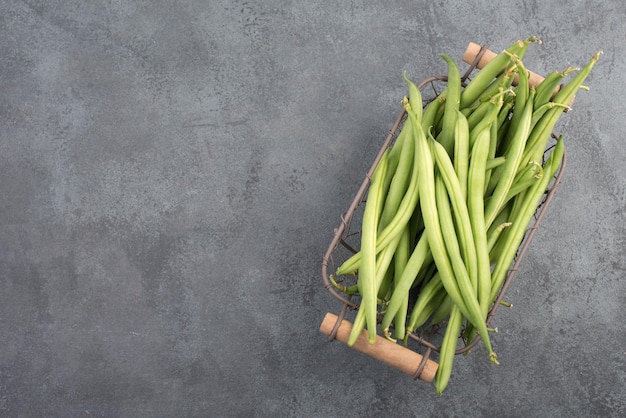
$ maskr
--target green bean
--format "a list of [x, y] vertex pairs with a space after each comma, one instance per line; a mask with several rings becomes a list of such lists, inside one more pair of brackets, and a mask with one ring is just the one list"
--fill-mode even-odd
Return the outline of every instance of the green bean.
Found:
[[515, 94], [514, 109], [511, 116], [510, 124], [507, 136], [505, 136], [504, 141], [501, 147], [503, 153], [506, 153], [511, 142], [517, 133], [521, 122], [525, 115], [525, 110], [530, 92], [529, 79], [529, 74], [520, 59], [514, 59], [517, 70], [518, 78], [518, 84], [515, 89]]
[[496, 121], [498, 133], [497, 147], [498, 151], [497, 154], [504, 155], [503, 149], [506, 148], [505, 140], [507, 136], [511, 130], [511, 109], [513, 109], [514, 101], [507, 98], [504, 102], [500, 110]]
[[[477, 266], [476, 253], [468, 207], [467, 208], [466, 197], [463, 193], [462, 188], [457, 177], [452, 163], [443, 146], [435, 141], [431, 141], [433, 145], [433, 152], [438, 170], [439, 176], [445, 185], [444, 190], [446, 190], [445, 194], [449, 194], [452, 208], [450, 212], [454, 214], [454, 221], [456, 221], [457, 233], [454, 229], [449, 230], [450, 234], [448, 236], [459, 242], [463, 254], [462, 259], [466, 268], [466, 272], [475, 289], [477, 285]], [[442, 204], [448, 204], [448, 199], [441, 193]], [[445, 222], [441, 222], [443, 231]], [[449, 254], [451, 261], [453, 256]], [[456, 236], [458, 232], [458, 239]]]
[[431, 279], [424, 284], [415, 302], [406, 330], [407, 334], [412, 333], [426, 322], [430, 316], [440, 304], [440, 295], [447, 295], [439, 274], [435, 273]]
[[[393, 240], [399, 235], [406, 226], [412, 215], [416, 207], [419, 196], [418, 183], [418, 174], [419, 170], [418, 166], [414, 163], [412, 168], [411, 179], [408, 187], [392, 220], [378, 233], [376, 245], [376, 254], [381, 251]], [[343, 263], [334, 274], [339, 275], [352, 273], [358, 270], [360, 266], [362, 258], [362, 251], [359, 251]], [[413, 127], [411, 131], [415, 131], [415, 127]], [[405, 103], [408, 105], [408, 98]]]
[[498, 225], [488, 234], [488, 243], [490, 259], [490, 263], [494, 264], [496, 262], [502, 251], [497, 246], [501, 247], [502, 245], [499, 239], [501, 237], [502, 233], [506, 228], [511, 226], [513, 224], [510, 222], [503, 222], [494, 225]]
[[506, 158], [504, 156], [501, 156], [497, 157], [491, 158], [487, 160], [485, 168], [486, 170], [490, 170], [496, 168], [500, 166], [506, 162]]
[[[465, 280], [464, 276], [467, 276], [471, 284], [476, 298], [478, 298], [478, 277], [477, 262], [472, 263], [475, 265], [474, 270], [471, 274], [468, 272], [461, 256], [458, 241], [464, 241], [460, 236], [457, 238], [447, 189], [441, 176], [436, 176], [436, 183], [435, 187], [441, 227], [444, 239], [453, 270], [457, 278], [461, 280]], [[471, 256], [476, 260], [476, 253]]]
[[[412, 135], [408, 131], [409, 129], [407, 124], [404, 124], [400, 130], [396, 139], [394, 143], [390, 147], [388, 158], [388, 165], [387, 174], [385, 179], [386, 187], [390, 185], [391, 181], [399, 163], [406, 142], [411, 142]], [[410, 139], [407, 141], [407, 137]]]
[[426, 107], [423, 112], [421, 126], [425, 134], [426, 134], [436, 125], [437, 117], [446, 100], [447, 90], [444, 90], [431, 101]]
[[[411, 173], [411, 168], [413, 160], [414, 146], [413, 136], [411, 131], [412, 125], [405, 123], [402, 128], [394, 145], [388, 152], [388, 166], [383, 187], [383, 191], [387, 196], [379, 224], [379, 228], [389, 226], [395, 216], [398, 212], [398, 199], [402, 196], [406, 198], [406, 179], [407, 173]], [[354, 274], [358, 270], [361, 259], [361, 253], [357, 252], [341, 264], [334, 273], [338, 276], [343, 275]], [[388, 229], [383, 235], [384, 241], [377, 245], [377, 253], [383, 250], [399, 230], [401, 225], [392, 226], [392, 235]], [[409, 210], [412, 204], [411, 199], [408, 200], [403, 207], [404, 210]], [[411, 193], [417, 190], [416, 178]], [[398, 222], [402, 222], [401, 218]]]
[[454, 156], [454, 167], [460, 184], [463, 197], [465, 197], [467, 193], [467, 183], [469, 159], [469, 128], [467, 120], [463, 114], [458, 111], [458, 113], [454, 131], [454, 141], [455, 145]]
[[366, 324], [365, 310], [358, 308], [355, 319], [353, 323], [352, 329], [347, 343], [348, 346], [352, 347], [363, 330], [365, 328]]
[[561, 88], [554, 97], [552, 101], [557, 103], [568, 104], [582, 85], [599, 59], [600, 55], [604, 52], [598, 51], [574, 78], [563, 86]]
[[[497, 93], [500, 87], [506, 90], [511, 86], [515, 78], [517, 71], [517, 69], [514, 65], [501, 72], [481, 94], [477, 100], [479, 102], [485, 102], [489, 100], [493, 95]], [[511, 62], [511, 66], [513, 63], [513, 56]]]
[[563, 136], [559, 135], [557, 139], [556, 144], [551, 153], [550, 158], [555, 161], [559, 163], [552, 163], [551, 170], [548, 174], [550, 178], [554, 177], [559, 169], [564, 156], [565, 150], [565, 146], [563, 140]]
[[[419, 189], [421, 197], [419, 201], [424, 222], [426, 235], [435, 261], [438, 267], [442, 283], [445, 285], [448, 292], [459, 305], [463, 307], [464, 313], [468, 311], [465, 305], [458, 286], [454, 278], [445, 247], [439, 223], [435, 193], [435, 189], [434, 162], [430, 147], [423, 130], [418, 129], [414, 129], [416, 144], [416, 155], [420, 156], [419, 171]], [[416, 120], [412, 115], [410, 108], [406, 108], [409, 115], [408, 120], [413, 123], [418, 124]]]
[[377, 292], [387, 271], [390, 267], [391, 263], [399, 245], [402, 237], [402, 233], [391, 242], [390, 244], [384, 248], [381, 252], [377, 254], [376, 261], [376, 288]]
[[415, 114], [418, 123], [422, 124], [422, 111], [423, 107], [421, 91], [407, 76], [405, 71], [403, 75], [405, 81], [407, 84], [409, 92], [409, 102]]
[[490, 137], [488, 131], [484, 131], [476, 140], [472, 153], [469, 171], [468, 202], [469, 215], [472, 220], [471, 224], [475, 245], [477, 262], [478, 280], [477, 296], [485, 319], [489, 310], [491, 283], [491, 272], [484, 207], [484, 198], [483, 193], [485, 180], [486, 166]]
[[[412, 138], [402, 143], [402, 152], [399, 157], [399, 161], [394, 173], [392, 173], [391, 180], [384, 204], [379, 225], [379, 232], [391, 222], [397, 212], [403, 198], [406, 194], [407, 188], [409, 187], [414, 157], [414, 142]], [[406, 128], [407, 135], [412, 135], [410, 123]]]
[[476, 101], [471, 105], [459, 110], [466, 118], [473, 114], [474, 111], [478, 110], [478, 108], [484, 103], [480, 101]]
[[560, 82], [564, 79], [565, 76], [571, 73], [580, 70], [573, 67], [569, 67], [562, 72], [555, 71], [546, 76], [544, 80], [537, 86], [537, 92], [535, 96], [535, 107], [538, 108], [549, 102], [554, 95], [555, 95]]
[[[359, 310], [363, 309], [368, 330], [369, 343], [374, 343], [376, 335], [377, 311], [376, 263], [376, 239], [378, 224], [384, 198], [382, 194], [382, 185], [387, 167], [386, 150], [374, 171], [368, 192], [368, 196], [363, 216], [360, 252], [363, 258], [359, 271], [359, 278], [357, 283], [362, 297], [361, 306]], [[349, 339], [349, 345], [353, 345], [361, 331], [357, 327], [353, 327]]]
[[491, 263], [491, 252], [495, 246], [498, 241], [498, 239], [506, 227], [507, 228], [513, 224], [510, 222], [503, 222], [495, 225], [498, 225], [488, 235], [487, 242], [487, 246], [489, 249], [489, 260]]
[[[399, 308], [396, 313], [394, 322], [396, 338], [403, 339], [404, 337], [407, 312], [409, 300], [409, 293], [408, 289], [404, 290], [398, 288], [398, 283], [396, 282], [394, 287], [394, 291], [390, 299], [390, 304], [394, 294], [399, 294], [401, 298], [401, 302]], [[407, 227], [403, 232], [401, 236], [400, 242], [394, 256], [394, 264], [396, 277], [402, 277], [403, 273], [407, 266], [411, 251], [410, 246], [410, 232]], [[389, 304], [386, 308], [389, 309]], [[384, 328], [382, 327], [384, 334]]]
[[[512, 223], [511, 227], [507, 228], [507, 235], [500, 255], [499, 256], [492, 273], [492, 278], [491, 301], [495, 299], [506, 276], [508, 269], [512, 262], [516, 254], [520, 244], [525, 234], [526, 229], [536, 210], [538, 203], [545, 192], [551, 179], [550, 175], [545, 175], [529, 191], [525, 193], [522, 204], [518, 205], [518, 209], [512, 219]], [[561, 163], [564, 144], [562, 138], [558, 140], [554, 150], [544, 165], [544, 172], [552, 173], [553, 167], [558, 167]]]
[[503, 231], [496, 231], [501, 225], [509, 222], [510, 217], [512, 210], [511, 210], [513, 205], [512, 202], [508, 202], [501, 211], [496, 218], [487, 232], [489, 247], [491, 253], [493, 246], [492, 242], [497, 239], [497, 236]]
[[[489, 127], [489, 142], [488, 159], [492, 159], [495, 158], [497, 150], [499, 136], [498, 133], [496, 121], [493, 121]], [[488, 170], [486, 171], [485, 176], [484, 195], [489, 195], [490, 191], [488, 188], [494, 171], [498, 169], [499, 168]]]
[[[409, 292], [414, 291], [418, 291], [421, 286], [426, 282], [431, 279], [436, 272], [436, 266], [433, 260], [432, 254], [433, 253], [429, 252], [426, 259], [423, 263], [422, 268], [418, 271], [414, 281], [410, 288]], [[420, 234], [418, 241], [418, 245], [420, 240], [424, 234]], [[416, 250], [416, 246], [412, 248], [414, 252]]]
[[470, 140], [469, 144], [470, 148], [473, 147], [474, 142], [478, 133], [479, 133], [486, 128], [491, 126], [497, 119], [500, 110], [504, 102], [503, 97], [505, 91], [502, 89], [497, 95], [493, 96], [489, 102], [486, 102], [489, 106], [488, 110], [484, 117], [473, 127], [470, 127]]
[[[527, 148], [523, 157], [522, 163], [540, 160], [551, 134], [552, 130], [558, 121], [565, 108], [558, 106], [548, 110], [533, 129], [529, 138]], [[587, 64], [575, 77], [562, 87], [554, 97], [553, 102], [568, 105], [574, 97], [575, 94], [589, 74], [597, 62], [602, 51], [598, 51]]]
[[[378, 299], [380, 304], [385, 304], [391, 296], [393, 290], [394, 272], [395, 264], [391, 263], [383, 274], [382, 270], [381, 273], [383, 276], [382, 280], [378, 288]], [[377, 264], [377, 275], [378, 273], [378, 262]]]
[[432, 314], [430, 322], [431, 326], [440, 324], [444, 320], [449, 316], [454, 305], [451, 298], [445, 292], [441, 292], [441, 296], [437, 296], [437, 300], [441, 299], [438, 305]]
[[[451, 206], [449, 194], [442, 176], [436, 174], [435, 183], [435, 189], [438, 213], [444, 242], [453, 271], [458, 281], [463, 280], [469, 282], [474, 293], [477, 291], [477, 277], [469, 274], [468, 269], [461, 254], [460, 244], [465, 240], [456, 232]], [[471, 256], [474, 262], [476, 261], [475, 251]], [[470, 247], [465, 243], [463, 243], [465, 247]]]
[[428, 242], [426, 235], [422, 235], [407, 262], [403, 270], [397, 279], [395, 288], [384, 315], [381, 324], [383, 334], [388, 335], [389, 331], [388, 329], [392, 321], [403, 304], [404, 296], [408, 294], [411, 287], [416, 278], [418, 273], [431, 256], [430, 254]]
[[512, 61], [512, 57], [516, 56], [521, 59], [530, 43], [540, 41], [535, 36], [522, 41], [517, 41], [507, 49], [501, 52], [482, 68], [468, 84], [463, 91], [461, 95], [460, 108], [464, 108], [473, 103], [480, 95], [494, 78], [504, 69], [508, 68]]
[[[420, 202], [424, 202], [422, 209], [431, 250], [438, 267], [443, 285], [453, 299], [456, 305], [463, 311], [463, 315], [478, 329], [492, 362], [497, 364], [497, 357], [492, 348], [482, 311], [468, 273], [463, 271], [458, 263], [451, 264], [452, 260], [446, 256], [446, 247], [445, 242], [455, 239], [454, 237], [444, 237], [442, 227], [437, 224], [439, 201], [428, 188], [432, 188], [432, 176], [428, 182], [420, 182], [420, 192], [424, 188], [423, 195], [428, 192], [428, 198], [421, 197]], [[471, 232], [471, 225], [466, 225], [465, 219], [469, 220], [466, 204], [464, 210], [462, 209], [465, 203], [459, 195], [460, 191], [454, 182], [454, 172], [445, 150], [436, 141], [431, 141], [438, 168], [447, 190], [452, 205], [457, 211], [457, 221], [461, 220], [459, 230], [465, 233], [465, 238], [459, 237], [460, 241], [468, 248], [474, 244]], [[421, 148], [427, 147], [426, 138], [423, 138]], [[473, 257], [475, 263], [475, 248]], [[469, 233], [465, 230], [469, 227]], [[457, 274], [456, 278], [452, 273]], [[429, 199], [433, 199], [432, 204]], [[427, 162], [424, 166], [428, 167]]]
[[408, 227], [410, 231], [411, 243], [411, 248], [414, 248], [417, 243], [423, 232], [424, 224], [423, 226], [423, 221], [420, 210], [415, 210], [409, 221]]
[[456, 353], [457, 346], [459, 335], [461, 331], [463, 322], [463, 316], [457, 306], [453, 306], [443, 339], [439, 355], [439, 365], [435, 377], [435, 391], [441, 396], [448, 384], [452, 371], [452, 367]]
[[561, 107], [565, 111], [571, 110], [570, 106], [564, 104], [552, 102], [551, 101], [544, 104], [539, 107], [535, 107], [532, 118], [531, 123], [531, 128], [534, 128], [544, 115], [549, 110], [555, 107]]
[[532, 186], [539, 179], [543, 176], [543, 168], [541, 164], [537, 162], [529, 162], [526, 169], [522, 171], [517, 175], [509, 191], [505, 200], [506, 202], [510, 201], [513, 197]]
[[451, 57], [440, 53], [440, 57], [446, 61], [448, 68], [447, 89], [447, 94], [445, 102], [442, 123], [442, 128], [438, 139], [450, 156], [452, 155], [454, 143], [454, 135], [457, 116], [459, 108], [461, 89], [461, 82], [459, 69]]
[[508, 192], [513, 182], [522, 157], [530, 129], [530, 125], [533, 108], [533, 94], [531, 93], [523, 108], [521, 116], [519, 119], [519, 125], [511, 139], [509, 148], [505, 156], [506, 160], [505, 164], [501, 166], [497, 178], [497, 183], [485, 207], [485, 227], [489, 227], [502, 207]]
[[[475, 110], [466, 116], [468, 124], [468, 129], [471, 130], [480, 122], [486, 118], [489, 111], [492, 107], [493, 102], [488, 101], [484, 101], [479, 104]], [[466, 114], [462, 112], [464, 115]]]

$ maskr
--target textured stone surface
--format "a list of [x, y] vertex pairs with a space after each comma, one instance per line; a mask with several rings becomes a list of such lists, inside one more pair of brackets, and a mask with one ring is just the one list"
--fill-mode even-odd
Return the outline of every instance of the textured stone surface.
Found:
[[[625, 99], [621, 91], [625, 83], [626, 9], [617, 1], [522, 2], [500, 6], [492, 2], [372, 2], [210, 1], [162, 2], [6, 1], [0, 4], [0, 416], [438, 416], [626, 416], [626, 314], [626, 238]], [[491, 368], [479, 351], [457, 362], [450, 386], [441, 399], [428, 387], [335, 343], [329, 344], [317, 330], [324, 313], [337, 307], [321, 284], [320, 263], [333, 231], [399, 109], [398, 101], [405, 93], [402, 70], [416, 80], [446, 70], [438, 52], [460, 58], [468, 41], [486, 42], [495, 50], [528, 35], [538, 35], [545, 43], [531, 48], [525, 63], [539, 73], [583, 64], [600, 48], [605, 52], [571, 112], [559, 124], [568, 141], [569, 165], [562, 186], [509, 295], [515, 309], [499, 314], [494, 344], [503, 365]]]

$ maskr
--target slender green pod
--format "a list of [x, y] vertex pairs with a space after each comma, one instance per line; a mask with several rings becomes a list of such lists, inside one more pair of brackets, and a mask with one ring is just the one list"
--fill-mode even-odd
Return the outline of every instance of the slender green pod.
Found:
[[553, 161], [552, 167], [548, 177], [553, 178], [560, 168], [565, 152], [565, 145], [563, 135], [559, 135], [556, 141], [556, 144], [551, 153], [550, 157]]
[[416, 246], [408, 259], [401, 273], [397, 278], [393, 294], [387, 306], [386, 311], [381, 323], [381, 327], [384, 335], [389, 335], [389, 328], [393, 320], [403, 304], [405, 296], [408, 295], [411, 288], [419, 272], [427, 261], [432, 261], [432, 256], [430, 253], [428, 242], [426, 235], [422, 235]]
[[591, 71], [599, 59], [600, 55], [604, 52], [598, 51], [590, 60], [579, 72], [574, 78], [567, 83], [563, 85], [554, 97], [553, 101], [557, 103], [568, 104], [573, 98], [577, 91], [581, 88], [582, 84], [591, 72]]
[[[459, 242], [462, 253], [462, 258], [469, 279], [475, 289], [477, 282], [477, 269], [476, 252], [467, 202], [456, 174], [452, 163], [448, 155], [442, 145], [432, 140], [431, 142], [438, 172], [437, 178], [441, 178], [444, 185], [445, 194], [450, 196], [450, 204], [443, 194], [438, 195], [437, 202], [443, 205], [451, 205], [452, 209], [450, 212], [454, 214], [454, 219], [452, 223], [456, 222], [456, 233], [454, 227], [450, 232], [449, 238]], [[444, 223], [442, 220], [441, 225], [442, 232], [444, 229]], [[455, 274], [462, 274], [461, 272], [457, 272], [455, 268]], [[439, 208], [440, 213], [445, 209]], [[451, 261], [453, 255], [449, 253]]]
[[[399, 161], [395, 170], [391, 175], [391, 179], [381, 216], [379, 224], [379, 232], [388, 225], [394, 218], [409, 186], [412, 173], [412, 169], [414, 157], [414, 141], [409, 140], [402, 143], [402, 152], [399, 157]], [[408, 135], [411, 135], [411, 127], [409, 123], [406, 129]]]
[[407, 76], [405, 71], [402, 76], [407, 84], [409, 95], [409, 102], [413, 110], [418, 123], [421, 124], [422, 122], [423, 105], [421, 92], [417, 86]]
[[[400, 241], [394, 256], [394, 267], [396, 277], [402, 277], [403, 273], [406, 268], [410, 255], [411, 250], [410, 247], [410, 232], [408, 228], [406, 228], [401, 235]], [[395, 315], [394, 321], [396, 338], [403, 339], [404, 337], [409, 298], [409, 293], [408, 289], [405, 291], [398, 289], [398, 284], [396, 281], [390, 300], [397, 292], [400, 296], [401, 300], [400, 305]], [[383, 329], [383, 335], [384, 333], [384, 326]], [[388, 310], [389, 305], [387, 305]]]
[[407, 141], [406, 138], [412, 138], [412, 135], [408, 132], [410, 128], [407, 124], [403, 124], [398, 135], [396, 139], [392, 145], [389, 150], [388, 161], [388, 165], [387, 174], [385, 180], [387, 187], [391, 182], [391, 181], [399, 163], [406, 142], [411, 142], [411, 140]]
[[[450, 254], [446, 251], [454, 247], [445, 245], [452, 242], [457, 238], [448, 235], [449, 228], [443, 226], [443, 222], [450, 223], [443, 216], [441, 210], [446, 210], [445, 201], [448, 197], [437, 199], [437, 189], [441, 190], [441, 186], [437, 186], [438, 182], [433, 178], [435, 185], [435, 195], [428, 198], [435, 198], [434, 207], [428, 206], [427, 199], [421, 209], [424, 215], [426, 230], [434, 259], [437, 264], [442, 282], [448, 293], [464, 315], [477, 329], [489, 354], [491, 362], [497, 364], [497, 355], [493, 352], [484, 317], [474, 288], [463, 263], [459, 263], [456, 254]], [[457, 205], [459, 199], [452, 182], [445, 182], [447, 175], [437, 176], [442, 179], [453, 207], [462, 207], [461, 203]], [[442, 147], [439, 151], [434, 152], [438, 159], [439, 173], [450, 173], [450, 168], [446, 168], [446, 160], [441, 158], [442, 154], [447, 156]], [[438, 143], [431, 141], [436, 151]], [[433, 193], [424, 189], [423, 193]], [[438, 223], [438, 218], [442, 219], [441, 224]], [[471, 244], [473, 245], [473, 240], [470, 233]], [[439, 165], [439, 160], [443, 161], [443, 164]], [[432, 183], [427, 185], [432, 188]], [[466, 245], [470, 244], [465, 240]], [[431, 216], [430, 211], [434, 211]], [[423, 197], [420, 202], [424, 201]]]
[[488, 234], [488, 247], [490, 254], [490, 262], [492, 258], [491, 253], [497, 242], [497, 241], [504, 229], [512, 225], [512, 222], [501, 222], [503, 223], [498, 223], [496, 227]]
[[572, 110], [570, 106], [564, 104], [552, 102], [551, 101], [544, 104], [539, 107], [535, 107], [532, 118], [531, 123], [531, 128], [533, 129], [547, 112], [549, 110], [555, 107], [561, 107], [565, 111]]
[[[488, 159], [494, 159], [496, 155], [499, 136], [496, 121], [494, 121], [488, 128], [490, 140], [489, 143]], [[489, 185], [493, 176], [493, 172], [501, 167], [497, 167], [499, 168], [487, 170], [485, 174], [485, 178], [484, 195], [486, 196], [490, 194]]]
[[[445, 247], [439, 222], [437, 206], [435, 194], [435, 175], [433, 155], [423, 130], [414, 128], [416, 144], [416, 153], [420, 158], [419, 165], [419, 184], [420, 198], [419, 202], [424, 222], [426, 235], [443, 284], [450, 295], [465, 313], [469, 312], [465, 304], [452, 270]], [[411, 116], [411, 108], [405, 106], [409, 115], [408, 120], [417, 124], [416, 119]]]
[[411, 291], [415, 290], [433, 277], [436, 272], [436, 265], [433, 261], [432, 254], [430, 252], [423, 266], [419, 271], [411, 287]]
[[527, 168], [517, 174], [513, 183], [507, 194], [505, 201], [507, 202], [520, 193], [534, 185], [543, 175], [543, 167], [540, 163], [532, 161], [528, 163]]
[[[552, 177], [548, 175], [544, 175], [534, 187], [524, 194], [523, 203], [519, 205], [511, 220], [512, 224], [507, 230], [506, 239], [503, 243], [502, 251], [495, 264], [492, 274], [492, 281], [491, 300], [494, 301], [505, 279], [509, 268], [514, 259], [520, 244], [525, 234], [526, 229], [536, 210], [538, 203], [545, 192], [549, 184]], [[552, 153], [544, 165], [544, 172], [553, 173], [554, 167], [558, 167], [562, 161], [564, 144], [562, 139], [559, 139]]]
[[439, 355], [439, 365], [435, 377], [435, 391], [441, 396], [448, 384], [451, 376], [453, 363], [455, 358], [459, 335], [461, 331], [463, 322], [463, 316], [457, 307], [453, 305], [450, 316], [444, 335]]
[[376, 294], [379, 295], [379, 290], [386, 276], [389, 269], [393, 267], [392, 261], [402, 238], [402, 234], [401, 234], [393, 240], [387, 247], [377, 255], [376, 260], [376, 276], [375, 284]]
[[[501, 150], [505, 141], [506, 136], [510, 130], [511, 122], [510, 115], [514, 104], [514, 100], [505, 100], [499, 112], [496, 123], [497, 123], [498, 135], [498, 149]], [[504, 152], [499, 152], [500, 156]]]
[[[557, 106], [548, 110], [541, 118], [534, 127], [528, 140], [528, 145], [523, 157], [522, 163], [540, 160], [548, 142], [552, 131], [560, 116], [565, 111], [564, 107]], [[598, 51], [587, 64], [575, 77], [562, 87], [554, 97], [553, 102], [568, 105], [574, 97], [576, 93], [597, 62], [602, 51]]]
[[[410, 183], [393, 217], [377, 236], [376, 249], [376, 255], [381, 251], [402, 233], [402, 231], [407, 225], [417, 205], [419, 199], [418, 178], [419, 167], [413, 162]], [[363, 256], [362, 249], [350, 257], [336, 270], [335, 275], [341, 275], [352, 274], [359, 270]], [[415, 129], [412, 129], [413, 136]]]
[[430, 325], [437, 325], [444, 321], [450, 314], [452, 309], [454, 305], [451, 299], [445, 292], [441, 292], [441, 300], [436, 308], [432, 313], [432, 316], [430, 321]]
[[439, 274], [437, 272], [429, 281], [424, 284], [415, 302], [406, 330], [407, 334], [413, 332], [421, 326], [426, 323], [428, 319], [439, 305], [443, 296], [447, 295]]
[[473, 127], [470, 124], [470, 141], [469, 146], [472, 147], [478, 134], [483, 130], [490, 127], [497, 119], [500, 110], [504, 102], [503, 97], [505, 91], [501, 89], [498, 94], [492, 97], [487, 103], [489, 107], [487, 112], [483, 118]]
[[[512, 113], [508, 133], [500, 147], [502, 153], [506, 153], [511, 142], [518, 131], [521, 121], [525, 116], [527, 104], [530, 93], [529, 78], [529, 74], [527, 70], [520, 59], [515, 59], [515, 64], [517, 69], [518, 79], [518, 83], [514, 90], [515, 94], [514, 109]], [[533, 106], [531, 106], [531, 111], [532, 113]]]
[[[369, 343], [374, 343], [376, 335], [377, 313], [376, 257], [376, 239], [379, 219], [382, 209], [384, 198], [382, 194], [382, 187], [387, 168], [387, 152], [386, 150], [374, 171], [368, 192], [368, 197], [366, 202], [363, 216], [360, 251], [362, 258], [357, 285], [362, 298], [360, 310], [363, 309], [368, 330]], [[349, 338], [348, 345], [353, 345], [361, 331], [354, 325]]]
[[519, 124], [514, 134], [511, 139], [509, 147], [505, 155], [506, 160], [505, 164], [498, 169], [497, 181], [490, 198], [486, 204], [485, 209], [485, 227], [489, 227], [504, 204], [508, 192], [512, 184], [521, 161], [526, 143], [530, 130], [530, 125], [533, 109], [532, 93], [524, 105], [519, 120]]
[[535, 96], [535, 108], [539, 108], [550, 101], [552, 97], [556, 94], [557, 89], [562, 80], [569, 74], [579, 70], [578, 68], [568, 67], [568, 68], [560, 72], [556, 70], [547, 75], [543, 81], [537, 86], [537, 92]]
[[449, 196], [444, 182], [441, 176], [436, 176], [435, 181], [435, 190], [437, 201], [437, 205], [441, 228], [445, 246], [451, 263], [452, 268], [457, 280], [465, 280], [470, 282], [474, 293], [477, 291], [477, 284], [476, 277], [471, 277], [463, 259], [459, 243], [461, 240], [457, 235], [454, 225], [451, 206], [449, 200]]
[[485, 169], [487, 170], [491, 170], [500, 166], [506, 162], [506, 158], [503, 156], [498, 156], [500, 157], [496, 157], [488, 159], [486, 163]]
[[424, 109], [423, 114], [421, 126], [426, 135], [431, 129], [434, 129], [438, 119], [438, 115], [440, 114], [446, 100], [447, 90], [444, 90], [431, 101]]
[[454, 144], [454, 136], [455, 128], [459, 107], [461, 91], [461, 81], [459, 69], [452, 58], [445, 54], [439, 54], [446, 62], [448, 67], [447, 92], [444, 108], [441, 131], [438, 139], [450, 156], [452, 155]]
[[500, 73], [481, 94], [477, 100], [477, 102], [485, 102], [489, 100], [493, 95], [497, 93], [501, 86], [505, 90], [511, 86], [515, 78], [517, 72], [517, 68], [513, 65]]
[[[384, 273], [382, 280], [378, 288], [378, 296], [379, 304], [385, 304], [391, 296], [393, 290], [394, 268], [395, 266], [392, 262], [388, 267]], [[378, 273], [378, 262], [377, 264], [377, 275]]]
[[469, 128], [467, 120], [463, 114], [457, 111], [457, 118], [454, 131], [454, 167], [461, 189], [462, 195], [465, 197], [467, 193], [467, 182], [469, 162]]
[[512, 64], [512, 57], [517, 57], [521, 59], [530, 43], [539, 41], [537, 37], [532, 37], [525, 40], [521, 40], [517, 41], [500, 53], [480, 70], [468, 84], [463, 91], [461, 95], [460, 108], [464, 108], [473, 103], [480, 95], [490, 83], [503, 69], [507, 69]]
[[472, 151], [472, 156], [469, 171], [468, 202], [469, 215], [472, 221], [471, 225], [475, 244], [477, 264], [477, 274], [478, 278], [477, 295], [485, 319], [489, 310], [491, 285], [491, 270], [484, 207], [484, 198], [483, 194], [485, 181], [486, 165], [490, 138], [489, 133], [485, 132], [477, 138]]

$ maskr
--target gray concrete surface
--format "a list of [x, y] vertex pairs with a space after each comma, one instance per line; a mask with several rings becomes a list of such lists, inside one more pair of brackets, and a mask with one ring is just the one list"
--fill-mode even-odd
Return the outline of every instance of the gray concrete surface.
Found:
[[[153, 417], [185, 416], [298, 417], [398, 416], [619, 417], [626, 415], [626, 293], [625, 96], [626, 11], [620, 1], [523, 2], [394, 2], [190, 1], [5, 1], [0, 6], [0, 417], [58, 416]], [[544, 45], [531, 47], [525, 63], [538, 73], [584, 64], [600, 48], [605, 52], [572, 111], [559, 124], [568, 142], [569, 164], [564, 183], [509, 295], [515, 309], [499, 314], [494, 344], [502, 364], [492, 368], [480, 354], [458, 359], [448, 391], [440, 399], [429, 384], [420, 383], [328, 340], [316, 330], [325, 312], [338, 307], [321, 285], [321, 258], [340, 219], [398, 110], [398, 101], [405, 93], [402, 71], [417, 79], [446, 70], [437, 53], [445, 52], [459, 60], [468, 42], [486, 42], [496, 50], [530, 34], [541, 37]]]

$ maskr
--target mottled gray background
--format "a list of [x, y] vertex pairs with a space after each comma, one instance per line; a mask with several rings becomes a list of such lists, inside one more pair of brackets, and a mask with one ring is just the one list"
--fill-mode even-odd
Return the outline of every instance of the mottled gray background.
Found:
[[[620, 417], [626, 415], [626, 313], [625, 78], [626, 11], [621, 1], [477, 2], [446, 1], [333, 2], [291, 1], [5, 1], [0, 2], [0, 411], [1, 417], [68, 416], [213, 416], [270, 417], [401, 416]], [[600, 48], [605, 52], [570, 113], [559, 122], [568, 144], [569, 164], [563, 184], [508, 297], [515, 309], [499, 313], [494, 345], [502, 364], [492, 368], [481, 354], [458, 359], [448, 391], [440, 399], [430, 387], [324, 338], [317, 330], [324, 313], [338, 306], [321, 285], [321, 259], [333, 233], [399, 109], [399, 100], [405, 93], [402, 70], [416, 80], [446, 71], [440, 51], [459, 59], [469, 41], [489, 44], [495, 51], [531, 34], [544, 41], [531, 47], [524, 63], [538, 73], [582, 65]]]

